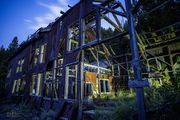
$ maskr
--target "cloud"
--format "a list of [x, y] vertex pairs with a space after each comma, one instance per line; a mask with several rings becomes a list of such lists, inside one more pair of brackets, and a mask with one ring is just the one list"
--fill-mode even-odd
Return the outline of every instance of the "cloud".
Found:
[[61, 12], [59, 11], [64, 9], [64, 8], [60, 6], [52, 4], [48, 4], [40, 2], [38, 2], [38, 6], [39, 5], [48, 9], [49, 9], [50, 13], [54, 15], [58, 16], [61, 14], [58, 12]]
[[51, 3], [37, 2], [37, 6], [38, 5], [47, 9], [48, 12], [44, 13], [43, 15], [34, 17], [35, 18], [31, 20], [29, 19], [24, 19], [24, 22], [29, 23], [29, 27], [27, 28], [31, 29], [36, 30], [41, 27], [46, 27], [49, 23], [53, 22], [55, 18], [59, 17], [61, 15], [60, 13], [61, 9], [62, 11], [66, 11], [68, 7], [67, 8], [68, 2], [68, 0], [56, 0], [56, 3]]
[[58, 1], [61, 5], [66, 6], [68, 5], [68, 0], [58, 0]]
[[23, 21], [27, 23], [31, 23], [32, 21], [28, 19], [24, 19]]

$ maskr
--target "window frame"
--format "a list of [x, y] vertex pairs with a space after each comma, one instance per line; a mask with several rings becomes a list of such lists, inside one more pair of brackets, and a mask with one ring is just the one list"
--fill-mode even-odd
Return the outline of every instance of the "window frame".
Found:
[[[71, 48], [72, 44], [71, 46], [72, 41], [71, 39], [73, 37], [69, 36], [71, 35], [71, 29], [74, 25], [75, 27], [77, 23], [78, 27], [78, 34], [76, 36], [79, 36], [80, 34], [79, 28], [80, 26], [79, 20], [76, 20], [76, 21], [69, 25], [68, 27], [68, 31], [67, 44], [67, 51], [69, 52], [76, 51], [79, 47], [79, 37], [78, 37], [78, 41], [76, 41], [78, 43], [76, 48], [72, 49]], [[75, 41], [75, 40], [74, 39], [73, 43]]]
[[[39, 63], [45, 63], [45, 59], [46, 47], [46, 43], [42, 43], [39, 47]], [[43, 52], [42, 50], [43, 48]], [[42, 47], [43, 46], [45, 47]]]
[[[110, 90], [110, 82], [109, 79], [100, 79], [100, 84], [99, 85], [100, 85], [100, 92], [101, 94], [107, 94], [107, 93], [110, 93], [112, 91]], [[108, 87], [108, 89], [107, 88]], [[103, 90], [102, 90], [103, 89]], [[103, 91], [103, 92], [102, 92]]]

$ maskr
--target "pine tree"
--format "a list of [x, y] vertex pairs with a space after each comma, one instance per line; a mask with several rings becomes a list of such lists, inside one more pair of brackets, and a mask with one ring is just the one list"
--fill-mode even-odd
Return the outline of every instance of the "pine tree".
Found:
[[4, 96], [3, 95], [3, 94], [5, 87], [5, 82], [7, 74], [8, 68], [8, 60], [17, 50], [19, 46], [18, 43], [18, 38], [16, 37], [14, 37], [12, 41], [9, 45], [7, 49], [5, 49], [2, 45], [0, 48], [0, 97]]
[[13, 55], [17, 50], [19, 46], [18, 43], [18, 38], [19, 37], [15, 36], [10, 44], [9, 43], [8, 49], [8, 53], [9, 57]]

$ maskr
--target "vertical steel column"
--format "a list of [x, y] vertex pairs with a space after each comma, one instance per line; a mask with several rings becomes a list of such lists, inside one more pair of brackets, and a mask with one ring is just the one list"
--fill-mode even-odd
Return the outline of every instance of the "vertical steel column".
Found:
[[98, 42], [101, 40], [101, 18], [100, 9], [96, 7], [95, 11], [96, 9], [96, 38]]
[[[77, 83], [77, 88], [78, 94], [77, 92], [78, 107], [78, 111], [77, 120], [82, 120], [83, 114], [82, 115], [83, 111], [83, 102], [84, 88], [83, 90], [84, 86], [84, 50], [80, 50], [80, 55], [78, 64]], [[80, 9], [79, 25], [79, 47], [83, 45], [84, 43], [84, 34], [86, 34], [82, 31], [84, 31], [84, 20], [82, 16], [83, 16], [83, 2], [81, 2]]]
[[[95, 11], [96, 9], [96, 37], [98, 43], [101, 39], [101, 20], [100, 9], [96, 7]], [[99, 76], [100, 72], [99, 65], [99, 56], [98, 52], [99, 48], [99, 46], [98, 44], [96, 51], [97, 55], [96, 53], [97, 57], [96, 55], [97, 59], [98, 72], [97, 70], [98, 77], [97, 80], [98, 78], [98, 89], [99, 97], [101, 92], [99, 85], [100, 87], [100, 81]]]
[[[128, 25], [130, 36], [130, 40], [132, 56], [132, 65], [134, 72], [134, 77], [138, 84], [140, 84], [142, 82], [141, 69], [139, 57], [139, 55], [137, 43], [135, 32], [134, 22], [134, 18], [131, 11], [131, 1], [129, 0], [125, 0], [126, 10], [126, 11], [128, 18]], [[136, 97], [138, 109], [138, 114], [139, 120], [144, 120], [146, 119], [145, 114], [144, 97], [143, 88], [144, 87], [140, 85], [140, 86], [135, 87], [136, 89]]]

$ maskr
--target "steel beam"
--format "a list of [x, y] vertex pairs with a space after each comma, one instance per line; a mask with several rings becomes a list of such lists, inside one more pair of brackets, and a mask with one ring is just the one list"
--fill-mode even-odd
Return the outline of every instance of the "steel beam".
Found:
[[114, 13], [123, 17], [126, 17], [126, 14], [112, 9], [99, 5], [93, 5], [96, 7], [107, 11], [110, 12]]
[[101, 20], [100, 9], [98, 8], [96, 8], [96, 38], [98, 42], [101, 40]]
[[[78, 107], [78, 111], [77, 120], [82, 120], [83, 118], [82, 119], [83, 114], [82, 116], [83, 112], [83, 101], [84, 91], [83, 93], [84, 89], [84, 50], [82, 49], [80, 49], [81, 53], [80, 51], [80, 55], [77, 71], [77, 91], [78, 89], [77, 97]], [[84, 44], [84, 40], [85, 36], [84, 36], [83, 32], [85, 28], [84, 27], [85, 25], [83, 17], [83, 4], [81, 4], [80, 7], [80, 13], [79, 24], [80, 22], [79, 27], [79, 47], [83, 45]]]

